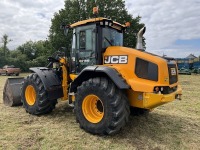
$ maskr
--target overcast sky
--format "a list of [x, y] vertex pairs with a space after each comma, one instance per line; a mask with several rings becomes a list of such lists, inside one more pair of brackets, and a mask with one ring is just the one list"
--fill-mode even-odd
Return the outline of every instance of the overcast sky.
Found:
[[[165, 54], [165, 55], [173, 57], [185, 57], [190, 54], [200, 55], [200, 0], [155, 0], [126, 0], [126, 7], [129, 13], [133, 15], [133, 17], [140, 15], [142, 18], [141, 22], [146, 25], [147, 29], [145, 34], [147, 51], [161, 55]], [[38, 40], [45, 40], [48, 34], [49, 28], [51, 24], [51, 19], [54, 13], [64, 7], [64, 0], [36, 0], [32, 1], [26, 0], [0, 0], [0, 38], [4, 34], [8, 34], [12, 42], [10, 42], [8, 46], [10, 49], [14, 49], [18, 46], [29, 40], [37, 41]]]

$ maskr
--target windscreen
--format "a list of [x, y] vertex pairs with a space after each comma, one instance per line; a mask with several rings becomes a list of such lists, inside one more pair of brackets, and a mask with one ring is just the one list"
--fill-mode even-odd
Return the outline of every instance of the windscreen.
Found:
[[107, 48], [109, 46], [123, 46], [123, 33], [115, 29], [107, 27], [105, 27], [104, 29], [103, 27], [102, 39], [103, 37], [102, 43], [103, 41], [102, 46], [103, 48]]

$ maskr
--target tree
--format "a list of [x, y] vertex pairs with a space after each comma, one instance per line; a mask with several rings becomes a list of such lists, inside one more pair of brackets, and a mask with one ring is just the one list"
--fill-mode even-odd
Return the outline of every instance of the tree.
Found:
[[3, 49], [4, 57], [6, 57], [6, 53], [10, 51], [9, 50], [7, 47], [7, 44], [13, 40], [9, 39], [7, 34], [4, 34], [2, 38], [1, 37], [1, 41], [3, 44]]
[[[124, 46], [131, 47], [135, 47], [136, 43], [136, 34], [145, 24], [140, 23], [141, 17], [139, 16], [134, 18], [129, 14], [125, 7], [125, 0], [115, 0], [111, 1], [105, 0], [65, 0], [65, 4], [64, 9], [59, 10], [54, 16], [51, 21], [51, 26], [49, 30], [49, 35], [47, 40], [43, 41], [38, 41], [34, 42], [32, 41], [28, 41], [21, 45], [15, 50], [9, 51], [6, 45], [11, 41], [6, 34], [2, 38], [3, 47], [0, 47], [0, 65], [11, 64], [21, 68], [24, 71], [28, 71], [29, 66], [30, 67], [44, 66], [48, 63], [47, 58], [55, 51], [62, 47], [66, 47], [68, 49], [72, 48], [71, 47], [72, 30], [68, 32], [68, 37], [65, 36], [63, 30], [59, 27], [64, 22], [67, 24], [71, 24], [78, 21], [83, 20], [90, 18], [94, 18], [92, 10], [94, 6], [98, 6], [99, 10], [98, 17], [105, 17], [113, 20], [123, 24], [127, 21], [131, 23], [131, 28], [127, 30], [124, 35]], [[8, 52], [11, 54], [9, 56], [5, 57], [8, 53]]]
[[[125, 7], [125, 1], [121, 0], [115, 0], [111, 1], [105, 0], [93, 0], [66, 0], [64, 9], [62, 9], [57, 13], [55, 13], [53, 19], [50, 21], [52, 22], [49, 33], [49, 40], [52, 45], [55, 49], [58, 49], [63, 46], [68, 48], [69, 50], [71, 43], [71, 38], [72, 36], [65, 37], [63, 30], [60, 29], [60, 26], [64, 20], [66, 23], [71, 24], [78, 21], [94, 17], [93, 12], [92, 14], [92, 9], [94, 6], [98, 6], [99, 10], [99, 16], [108, 18], [123, 24], [127, 22], [127, 21], [131, 23], [131, 28], [124, 35], [124, 46], [131, 47], [135, 47], [137, 39], [136, 38], [136, 33], [145, 25], [141, 23], [140, 24], [141, 17], [139, 16], [135, 18], [131, 17], [133, 16], [129, 14]], [[72, 34], [71, 32], [68, 34]]]
[[49, 42], [40, 40], [42, 41], [35, 41], [37, 42], [29, 41], [28, 41], [21, 45], [15, 50], [11, 51], [9, 61], [12, 64], [19, 67], [24, 71], [28, 71], [30, 67], [33, 67], [46, 66], [48, 62], [47, 61], [48, 58], [51, 54], [50, 46]]
[[0, 47], [0, 68], [2, 68], [5, 64], [6, 66], [6, 61], [7, 61], [4, 56], [4, 54], [3, 47]]
[[17, 67], [18, 67], [24, 71], [28, 71], [28, 67], [29, 68], [27, 61], [28, 63], [27, 56], [20, 51], [18, 50], [12, 50], [14, 51], [10, 51], [10, 57], [9, 55], [7, 65], [13, 65]]

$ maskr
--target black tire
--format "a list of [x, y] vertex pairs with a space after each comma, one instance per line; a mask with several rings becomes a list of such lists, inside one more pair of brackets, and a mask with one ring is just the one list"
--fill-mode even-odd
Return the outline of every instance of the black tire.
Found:
[[[88, 81], [84, 81], [81, 86], [78, 87], [76, 95], [75, 108], [76, 118], [80, 125], [80, 127], [84, 129], [84, 130], [93, 134], [107, 135], [116, 133], [118, 131], [127, 123], [129, 119], [130, 111], [129, 107], [130, 107], [128, 100], [123, 91], [118, 89], [114, 83], [110, 80], [106, 78], [102, 78], [98, 77], [97, 78], [89, 79]], [[102, 105], [103, 114], [102, 119], [101, 119], [95, 123], [87, 119], [84, 114], [82, 107], [84, 108], [83, 103], [88, 96], [92, 95], [99, 97], [98, 101], [97, 99], [96, 105], [96, 109], [100, 109], [98, 107], [98, 102], [100, 98]]]
[[[29, 75], [28, 77], [24, 79], [24, 83], [23, 83], [21, 96], [22, 98], [22, 102], [24, 107], [28, 113], [35, 115], [40, 115], [44, 114], [49, 113], [54, 109], [57, 102], [57, 100], [49, 100], [47, 96], [47, 92], [45, 91], [44, 86], [38, 75], [34, 73], [34, 74]], [[34, 101], [31, 105], [30, 102], [31, 101], [28, 101], [26, 94], [26, 89], [27, 91], [28, 87], [31, 87], [35, 92], [35, 96]]]
[[17, 76], [19, 76], [19, 73], [14, 74]]
[[6, 76], [10, 76], [10, 74], [6, 72]]
[[133, 116], [140, 116], [144, 115], [144, 116], [149, 114], [150, 110], [146, 109], [138, 108], [134, 107], [130, 107], [130, 112], [132, 113], [129, 113]]

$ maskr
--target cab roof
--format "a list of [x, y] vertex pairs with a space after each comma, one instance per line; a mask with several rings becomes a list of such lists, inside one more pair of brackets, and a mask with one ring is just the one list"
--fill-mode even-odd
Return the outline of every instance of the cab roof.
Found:
[[72, 24], [69, 26], [72, 28], [79, 26], [85, 25], [91, 23], [99, 22], [104, 21], [112, 21], [113, 23], [114, 24], [122, 27], [123, 28], [127, 27], [126, 26], [119, 23], [111, 20], [111, 19], [100, 17], [96, 18], [93, 18], [85, 20], [80, 21]]

